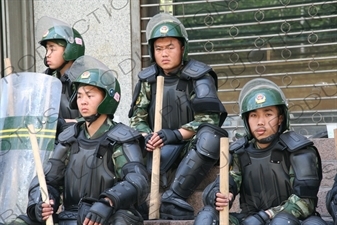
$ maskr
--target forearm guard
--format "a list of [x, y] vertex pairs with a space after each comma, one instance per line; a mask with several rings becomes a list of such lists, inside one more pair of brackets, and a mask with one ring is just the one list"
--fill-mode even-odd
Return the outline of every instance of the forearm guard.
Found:
[[116, 210], [121, 209], [127, 209], [131, 206], [135, 204], [139, 205], [145, 201], [149, 193], [149, 189], [148, 176], [145, 167], [141, 163], [137, 162], [130, 162], [125, 165], [122, 170], [123, 174], [125, 174], [123, 181], [118, 183], [113, 187], [103, 192], [100, 196], [100, 198], [109, 197], [107, 198], [111, 199]]

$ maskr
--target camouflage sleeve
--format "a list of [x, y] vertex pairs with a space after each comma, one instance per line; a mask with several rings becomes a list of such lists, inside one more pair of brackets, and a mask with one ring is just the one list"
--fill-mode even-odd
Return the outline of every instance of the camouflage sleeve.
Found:
[[135, 105], [133, 114], [131, 118], [130, 119], [130, 126], [135, 129], [141, 133], [151, 133], [152, 131], [149, 126], [148, 121], [148, 107], [150, 103], [150, 99], [151, 95], [150, 90], [150, 84], [147, 82], [142, 82], [140, 92], [137, 98]]
[[237, 192], [238, 194], [240, 191], [241, 184], [242, 182], [242, 178], [240, 162], [237, 154], [233, 154], [233, 157], [232, 162], [230, 166], [230, 170], [229, 174], [231, 175], [234, 180], [238, 189]]
[[[296, 217], [302, 219], [302, 218], [306, 218], [311, 215], [314, 212], [315, 208], [315, 200], [313, 199], [305, 198], [301, 198], [294, 194], [292, 194], [289, 198], [280, 205], [267, 210], [270, 214], [272, 219], [273, 218], [274, 218], [276, 214], [277, 214], [282, 211], [288, 212]], [[295, 176], [294, 172], [292, 167], [290, 167], [289, 176], [290, 174], [291, 180], [291, 184]]]
[[198, 128], [200, 124], [205, 123], [209, 123], [214, 125], [218, 125], [219, 123], [219, 114], [217, 113], [206, 114], [204, 113], [199, 113], [194, 116], [195, 119], [192, 121], [188, 123], [183, 125], [182, 128], [192, 131], [197, 132], [197, 128]]

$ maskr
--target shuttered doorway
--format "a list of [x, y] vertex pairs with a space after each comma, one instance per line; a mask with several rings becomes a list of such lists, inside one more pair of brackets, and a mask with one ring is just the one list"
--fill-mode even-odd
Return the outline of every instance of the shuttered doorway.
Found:
[[151, 17], [159, 12], [168, 12], [179, 18], [186, 28], [189, 36], [190, 57], [204, 62], [212, 66], [219, 76], [219, 95], [229, 114], [223, 126], [230, 131], [230, 137], [232, 141], [244, 133], [243, 124], [239, 116], [238, 97], [241, 89], [246, 82], [254, 78], [261, 77], [269, 79], [278, 84], [284, 92], [289, 102], [291, 129], [309, 137], [327, 137], [327, 127], [337, 123], [337, 1], [299, 0], [261, 0], [257, 1], [249, 0], [212, 0], [204, 1], [140, 0], [142, 68], [149, 65], [145, 33], [146, 24]]

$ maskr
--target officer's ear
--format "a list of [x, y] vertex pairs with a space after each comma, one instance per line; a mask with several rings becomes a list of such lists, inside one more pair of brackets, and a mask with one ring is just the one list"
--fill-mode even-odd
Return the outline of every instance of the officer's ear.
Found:
[[284, 119], [284, 115], [280, 115], [278, 116], [279, 122], [278, 120], [278, 125], [281, 125]]

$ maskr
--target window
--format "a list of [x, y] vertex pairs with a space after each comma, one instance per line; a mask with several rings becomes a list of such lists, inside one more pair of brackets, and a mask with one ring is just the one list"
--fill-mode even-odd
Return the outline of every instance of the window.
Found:
[[141, 12], [142, 68], [149, 65], [148, 55], [145, 34], [146, 24], [152, 16], [162, 11], [168, 12], [179, 18], [186, 28], [189, 36], [189, 56], [212, 66], [218, 75], [219, 82], [219, 95], [229, 114], [224, 125], [230, 132], [233, 139], [244, 131], [237, 101], [241, 89], [246, 82], [257, 77], [267, 78], [276, 83], [281, 87], [289, 101], [290, 117], [291, 128], [306, 136], [325, 136], [326, 124], [337, 123], [337, 1], [299, 0], [268, 0], [254, 1], [232, 0], [185, 1], [177, 0], [141, 0], [140, 8]]
[[[34, 35], [33, 6], [33, 1], [16, 1], [4, 0], [0, 2], [1, 21], [0, 19], [0, 67], [1, 71], [0, 78], [12, 70], [14, 72], [31, 71], [35, 71]], [[4, 65], [3, 59], [9, 58], [11, 66], [6, 69], [7, 65]]]

